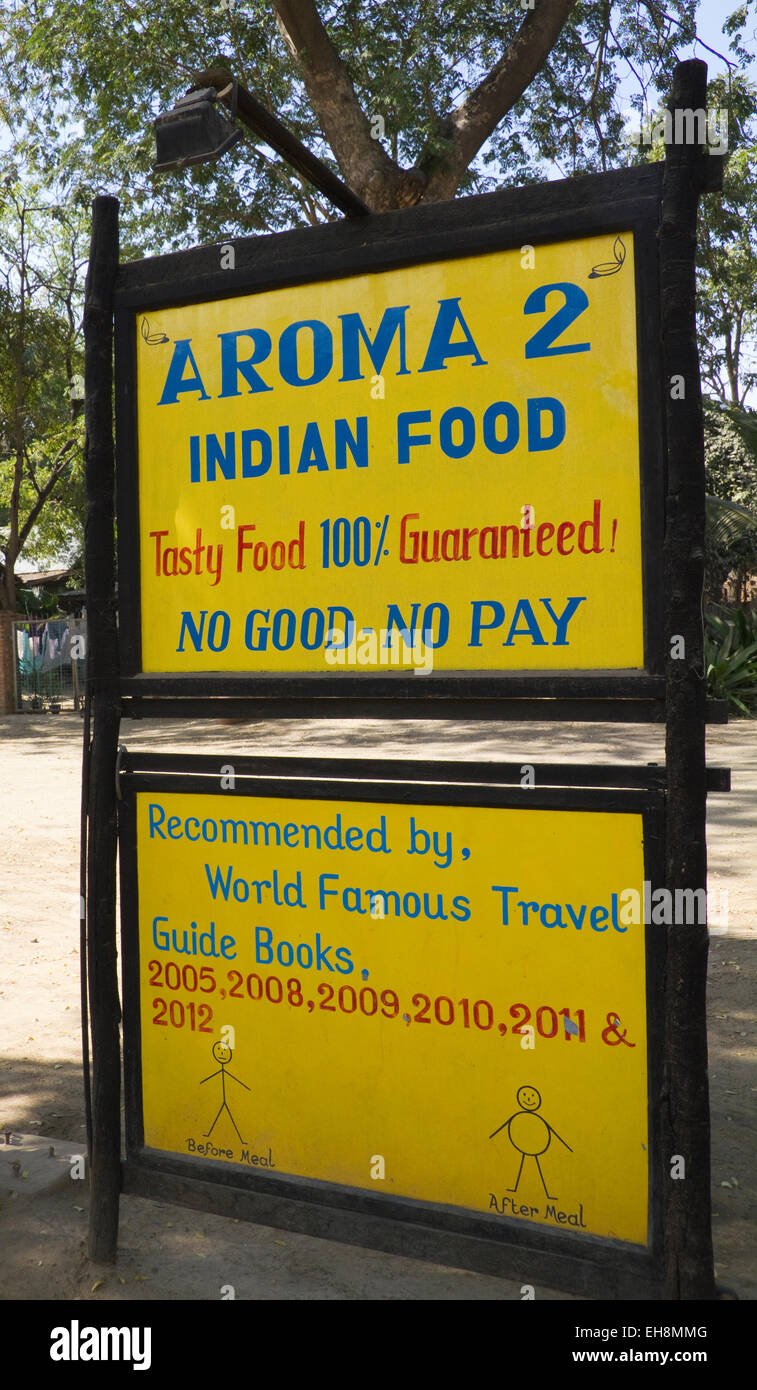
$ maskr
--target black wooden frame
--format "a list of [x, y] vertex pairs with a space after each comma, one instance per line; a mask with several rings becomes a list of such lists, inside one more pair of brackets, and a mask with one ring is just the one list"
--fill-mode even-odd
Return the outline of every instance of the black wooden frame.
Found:
[[[696, 219], [699, 194], [722, 187], [722, 161], [671, 137], [664, 164], [373, 216], [360, 226], [346, 224], [235, 242], [241, 276], [219, 271], [218, 246], [119, 267], [117, 201], [104, 195], [94, 198], [90, 264], [85, 297], [87, 516], [85, 543], [90, 642], [87, 700], [92, 736], [83, 760], [83, 803], [86, 807], [86, 949], [92, 1053], [89, 1255], [96, 1260], [116, 1259], [120, 1186], [157, 1197], [167, 1182], [189, 1204], [235, 1214], [238, 1200], [257, 1203], [258, 1219], [330, 1234], [330, 1198], [300, 1199], [227, 1188], [129, 1161], [120, 1174], [120, 1057], [116, 922], [116, 793], [119, 781], [117, 742], [121, 715], [405, 718], [666, 720], [665, 790], [656, 772], [646, 789], [626, 768], [614, 791], [578, 768], [554, 771], [540, 795], [596, 799], [665, 801], [665, 887], [672, 892], [706, 887], [705, 794], [709, 785], [705, 763], [705, 718], [726, 719], [725, 703], [705, 701], [701, 600], [704, 530], [704, 459], [695, 306]], [[136, 309], [225, 295], [495, 249], [620, 230], [632, 229], [640, 249], [637, 308], [642, 469], [652, 466], [652, 492], [643, 494], [642, 532], [646, 623], [645, 670], [632, 672], [453, 674], [413, 683], [393, 676], [353, 683], [242, 675], [187, 678], [140, 676], [136, 649], [138, 557], [128, 549], [136, 534], [133, 380], [127, 376], [135, 339], [130, 326]], [[710, 1300], [716, 1296], [712, 1254], [705, 992], [708, 930], [701, 924], [669, 928], [653, 947], [664, 954], [662, 1091], [654, 1078], [660, 1153], [686, 1156], [687, 1182], [661, 1181], [665, 1298]], [[529, 1245], [530, 1267], [545, 1282], [603, 1295], [639, 1297], [639, 1287], [660, 1288], [657, 1266], [646, 1249], [640, 1264], [624, 1245], [622, 1268], [594, 1255], [586, 1241], [555, 1254], [534, 1238]], [[439, 1256], [438, 1232], [428, 1233], [419, 1214], [411, 1224], [346, 1209], [342, 1202], [333, 1234], [380, 1248]], [[117, 479], [122, 567], [124, 675], [120, 675], [114, 580], [112, 385], [114, 314], [117, 319], [119, 456]], [[501, 1272], [503, 1244], [461, 1231], [453, 1212], [443, 1243], [454, 1263]], [[676, 66], [668, 111], [705, 107], [707, 65], [694, 58]], [[518, 792], [505, 772], [498, 791], [521, 804], [538, 805], [533, 789]], [[658, 541], [661, 516], [665, 523], [664, 572], [661, 586]], [[684, 637], [685, 653], [666, 651], [667, 636]], [[648, 303], [641, 294], [642, 274], [651, 276]], [[685, 394], [669, 395], [672, 381], [684, 381]], [[342, 795], [352, 778], [329, 781]], [[193, 773], [207, 790], [207, 770]], [[439, 1225], [434, 1208], [425, 1226]]]
[[[214, 716], [232, 712], [222, 696], [260, 717], [296, 717], [316, 713], [336, 718], [369, 717], [580, 719], [645, 722], [664, 720], [665, 660], [661, 606], [665, 487], [658, 243], [664, 166], [653, 165], [488, 194], [305, 230], [234, 240], [235, 269], [220, 270], [218, 245], [120, 265], [115, 288], [117, 495], [119, 530], [121, 693], [125, 715]], [[147, 673], [141, 672], [136, 366], [136, 319], [146, 311], [458, 257], [626, 231], [633, 232], [635, 247], [644, 665], [640, 670], [473, 672], [357, 674]]]
[[[481, 806], [639, 813], [643, 816], [645, 877], [656, 887], [664, 882], [664, 768], [613, 768], [537, 766], [535, 787], [503, 785], [515, 777], [515, 766], [502, 764], [502, 782], [497, 783], [498, 765], [487, 764], [487, 780], [474, 781], [474, 763], [443, 763], [445, 782], [439, 780], [439, 763], [392, 762], [397, 781], [368, 780], [362, 760], [328, 759], [227, 758], [122, 752], [119, 765], [123, 1007], [126, 1114], [126, 1158], [122, 1166], [122, 1190], [285, 1229], [538, 1284], [554, 1285], [590, 1298], [651, 1299], [662, 1297], [664, 1235], [663, 1166], [660, 1143], [665, 929], [646, 926], [646, 960], [649, 1156], [648, 1242], [646, 1246], [557, 1230], [440, 1204], [385, 1196], [337, 1184], [176, 1155], [144, 1147], [142, 1127], [136, 792], [201, 792], [229, 796], [218, 787], [221, 764], [234, 762], [236, 795], [410, 804]], [[726, 774], [713, 768], [713, 780], [725, 789]]]

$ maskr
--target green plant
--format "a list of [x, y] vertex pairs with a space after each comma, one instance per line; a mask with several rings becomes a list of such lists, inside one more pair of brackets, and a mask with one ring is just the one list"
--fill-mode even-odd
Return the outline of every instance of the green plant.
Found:
[[731, 708], [751, 718], [757, 710], [757, 613], [743, 608], [729, 610], [713, 604], [705, 611], [704, 658], [707, 681], [707, 692], [710, 697], [727, 701]]
[[706, 495], [705, 568], [705, 597], [717, 603], [729, 575], [735, 572], [736, 597], [741, 601], [745, 600], [748, 575], [757, 569], [757, 514], [741, 504], [729, 499]]

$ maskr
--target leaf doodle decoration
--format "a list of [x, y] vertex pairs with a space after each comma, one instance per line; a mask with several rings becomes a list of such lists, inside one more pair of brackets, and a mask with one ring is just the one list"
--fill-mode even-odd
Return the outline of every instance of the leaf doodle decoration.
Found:
[[167, 335], [160, 330], [151, 333], [148, 319], [144, 315], [141, 320], [140, 328], [142, 339], [149, 345], [156, 345], [166, 343], [170, 341]]
[[626, 258], [626, 248], [619, 234], [615, 240], [613, 247], [614, 260], [599, 263], [593, 267], [589, 274], [588, 278], [597, 278], [617, 274], [622, 268]]

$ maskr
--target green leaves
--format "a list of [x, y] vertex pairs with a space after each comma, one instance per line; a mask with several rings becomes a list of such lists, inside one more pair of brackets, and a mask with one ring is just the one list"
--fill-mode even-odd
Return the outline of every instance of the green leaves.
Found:
[[704, 655], [708, 694], [713, 698], [727, 700], [731, 708], [751, 718], [757, 708], [757, 614], [742, 608], [732, 610], [711, 606], [705, 614]]
[[705, 449], [705, 481], [708, 492], [706, 538], [706, 595], [717, 601], [721, 598], [723, 586], [729, 575], [735, 574], [736, 594], [740, 594], [748, 569], [757, 570], [757, 417], [741, 411], [730, 409], [716, 402], [704, 400]]
[[713, 544], [724, 549], [738, 541], [747, 540], [752, 541], [757, 562], [757, 516], [747, 508], [737, 503], [708, 495], [706, 499], [706, 519], [709, 537]]
[[79, 336], [85, 234], [81, 214], [75, 207], [46, 206], [45, 191], [31, 176], [19, 180], [7, 175], [0, 199], [0, 551], [3, 569], [2, 603], [15, 607], [12, 578], [19, 557], [41, 565], [74, 557], [81, 549], [81, 529], [84, 512], [81, 408], [73, 402], [71, 386], [84, 367]]
[[729, 158], [725, 168], [723, 196], [705, 197], [701, 202], [698, 248], [697, 303], [703, 380], [710, 393], [733, 406], [743, 407], [757, 384], [755, 349], [757, 345], [757, 140], [755, 136], [757, 94], [743, 76], [735, 73], [730, 89], [721, 78], [708, 85], [708, 103], [715, 109], [728, 111]]
[[[227, 8], [215, 0], [108, 0], [107, 5], [70, 0], [5, 0], [0, 29], [5, 58], [0, 74], [0, 103], [11, 114], [17, 140], [26, 142], [26, 156], [64, 203], [81, 192], [87, 202], [98, 188], [121, 197], [124, 259], [265, 229], [276, 230], [331, 216], [330, 210], [315, 203], [292, 171], [246, 142], [216, 166], [200, 166], [169, 177], [153, 175], [152, 120], [191, 84], [193, 74], [223, 52], [246, 84], [316, 152], [336, 169], [296, 65], [280, 34], [267, 0], [238, 0]], [[695, 0], [666, 0], [665, 6], [633, 0], [584, 0], [576, 5], [550, 56], [513, 110], [506, 114], [458, 184], [458, 192], [473, 192], [544, 177], [555, 169], [567, 174], [625, 163], [632, 157], [624, 142], [616, 92], [621, 79], [633, 80], [630, 64], [661, 90], [667, 89], [682, 31], [665, 14], [691, 26]], [[378, 6], [374, 0], [319, 0], [318, 10], [354, 84], [365, 115], [384, 117], [383, 148], [404, 168], [444, 152], [443, 120], [490, 72], [530, 15], [517, 4], [472, 5], [469, 0], [391, 0]]]

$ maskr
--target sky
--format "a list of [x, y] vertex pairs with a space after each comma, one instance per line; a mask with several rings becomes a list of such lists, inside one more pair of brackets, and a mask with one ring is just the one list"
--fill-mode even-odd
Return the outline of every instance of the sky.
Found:
[[[738, 0], [700, 0], [697, 12], [697, 31], [705, 43], [731, 58], [732, 56], [728, 51], [728, 38], [722, 32], [722, 27], [726, 19], [738, 6]], [[757, 11], [752, 11], [744, 31], [744, 45], [754, 56], [750, 71], [753, 80], [757, 81]], [[697, 56], [707, 61], [710, 77], [726, 72], [726, 65], [702, 48], [696, 47], [681, 53], [682, 58]]]
[[[677, 55], [681, 61], [694, 57], [702, 59], [708, 64], [708, 79], [727, 74], [728, 68], [726, 60], [735, 61], [728, 45], [731, 39], [721, 31], [726, 20], [738, 7], [740, 0], [699, 0], [696, 15], [697, 30], [701, 43], [690, 45], [681, 45]], [[743, 33], [743, 45], [755, 56], [747, 71], [753, 83], [757, 84], [757, 8], [753, 7]], [[629, 71], [621, 80], [617, 94], [621, 109], [630, 103], [631, 98], [638, 96], [638, 84]], [[638, 128], [638, 118], [632, 116], [629, 110], [629, 130]], [[662, 102], [667, 97], [668, 93], [657, 93], [657, 99]], [[651, 105], [655, 105], [654, 92], [650, 91]]]

